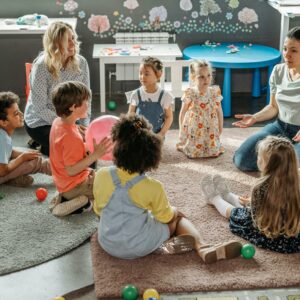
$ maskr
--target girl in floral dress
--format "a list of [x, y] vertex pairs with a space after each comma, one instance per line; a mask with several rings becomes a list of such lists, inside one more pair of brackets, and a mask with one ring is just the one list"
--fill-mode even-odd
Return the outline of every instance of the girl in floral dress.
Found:
[[223, 114], [221, 104], [222, 97], [219, 86], [211, 85], [212, 81], [212, 68], [209, 62], [203, 60], [194, 62], [190, 67], [190, 78], [193, 83], [193, 87], [186, 90], [182, 98], [182, 105], [179, 117], [179, 122], [180, 130], [179, 137], [180, 141], [177, 145], [177, 150], [181, 151], [190, 158], [207, 157], [216, 157], [223, 153], [224, 151], [220, 141], [220, 137], [223, 127]]

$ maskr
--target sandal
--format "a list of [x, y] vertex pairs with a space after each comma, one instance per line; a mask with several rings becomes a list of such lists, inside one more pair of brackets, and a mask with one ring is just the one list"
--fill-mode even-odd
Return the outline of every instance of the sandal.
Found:
[[220, 244], [214, 245], [206, 245], [198, 249], [198, 253], [205, 263], [209, 263], [207, 264], [213, 263], [219, 260], [226, 259], [230, 259], [238, 257], [241, 255], [241, 251], [242, 245], [240, 242], [234, 241], [231, 241]]
[[184, 253], [189, 252], [195, 249], [195, 238], [191, 235], [185, 234], [183, 235], [175, 236], [164, 242], [155, 252], [157, 254], [180, 254]]

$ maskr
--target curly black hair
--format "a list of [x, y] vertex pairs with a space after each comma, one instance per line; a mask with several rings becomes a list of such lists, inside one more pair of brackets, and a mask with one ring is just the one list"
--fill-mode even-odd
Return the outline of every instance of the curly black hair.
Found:
[[7, 109], [8, 109], [15, 103], [17, 103], [18, 104], [20, 100], [18, 95], [10, 91], [5, 91], [7, 92], [0, 92], [0, 120], [4, 120], [3, 121], [7, 120]]
[[126, 115], [122, 114], [119, 121], [112, 127], [112, 139], [115, 144], [113, 151], [114, 161], [115, 165], [131, 174], [136, 172], [142, 174], [150, 170], [155, 169], [158, 167], [161, 157], [162, 140], [159, 136], [152, 132], [152, 127], [148, 121], [142, 116], [131, 114]]

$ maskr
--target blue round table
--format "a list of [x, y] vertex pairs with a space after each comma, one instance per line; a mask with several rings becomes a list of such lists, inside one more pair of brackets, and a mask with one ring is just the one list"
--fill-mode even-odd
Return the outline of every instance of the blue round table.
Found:
[[[224, 68], [224, 73], [223, 90], [222, 89], [223, 98], [222, 105], [225, 118], [231, 116], [231, 69], [254, 69], [252, 84], [252, 97], [259, 97], [261, 93], [260, 80], [260, 68], [267, 67], [268, 69], [268, 80], [270, 76], [274, 65], [280, 62], [281, 58], [281, 53], [276, 49], [266, 46], [254, 44], [250, 45], [245, 43], [235, 43], [234, 45], [239, 51], [232, 53], [227, 53], [233, 48], [229, 48], [233, 44], [227, 43], [222, 43], [219, 45], [195, 45], [187, 47], [183, 51], [183, 55], [184, 59], [205, 59], [209, 61], [214, 68]], [[269, 101], [270, 93], [268, 83], [267, 86], [267, 104]]]

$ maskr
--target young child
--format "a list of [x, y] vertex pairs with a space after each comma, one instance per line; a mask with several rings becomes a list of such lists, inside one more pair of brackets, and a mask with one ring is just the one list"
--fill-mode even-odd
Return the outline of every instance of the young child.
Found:
[[162, 62], [158, 59], [153, 57], [147, 57], [142, 60], [139, 70], [139, 79], [141, 83], [141, 87], [131, 93], [129, 99], [129, 113], [135, 113], [139, 115], [143, 115], [150, 123], [153, 127], [153, 132], [157, 133], [163, 137], [164, 137], [171, 126], [173, 121], [173, 115], [172, 106], [174, 102], [174, 97], [168, 92], [159, 87], [158, 83], [162, 74], [163, 66]]
[[[260, 247], [283, 253], [291, 253], [300, 252], [300, 186], [297, 157], [295, 151], [291, 142], [284, 137], [269, 136], [259, 142], [258, 147], [258, 158], [257, 163], [261, 173], [261, 177], [253, 188], [252, 193], [251, 202], [246, 198], [240, 197], [230, 192], [224, 180], [221, 176], [217, 175], [213, 177], [205, 177], [202, 182], [202, 188], [208, 202], [216, 207], [220, 214], [229, 219], [229, 227], [233, 233], [240, 236], [254, 244]], [[242, 207], [241, 203], [245, 205], [250, 202], [250, 207]]]
[[20, 187], [28, 187], [33, 183], [34, 179], [28, 174], [41, 173], [51, 175], [51, 168], [48, 160], [43, 159], [38, 151], [33, 151], [31, 150], [27, 152], [18, 151], [12, 147], [12, 136], [16, 128], [24, 127], [23, 113], [19, 109], [18, 105], [19, 101], [19, 97], [15, 94], [11, 92], [1, 92], [0, 95], [0, 170], [0, 184], [4, 183]]
[[[114, 143], [113, 153], [115, 166], [102, 168], [96, 174], [94, 185], [94, 211], [101, 216], [98, 231], [98, 240], [104, 250], [113, 256], [125, 259], [132, 259], [144, 256], [162, 247], [169, 253], [175, 253], [195, 249], [205, 263], [211, 263], [221, 259], [233, 258], [240, 255], [241, 243], [233, 241], [214, 246], [204, 244], [199, 233], [195, 227], [185, 216], [169, 203], [162, 184], [158, 181], [145, 175], [146, 172], [158, 167], [161, 156], [162, 139], [151, 131], [151, 126], [143, 116], [131, 115], [122, 116], [112, 129], [112, 139]], [[171, 240], [167, 241], [173, 235], [177, 236]]]
[[216, 157], [225, 151], [224, 150], [220, 142], [220, 137], [223, 127], [223, 114], [220, 102], [222, 98], [219, 86], [211, 86], [212, 80], [212, 66], [205, 60], [192, 63], [190, 67], [190, 78], [194, 85], [193, 87], [186, 90], [182, 98], [182, 104], [179, 116], [179, 125], [180, 129], [179, 136], [180, 141], [177, 145], [177, 150], [181, 151], [190, 158], [207, 157]]
[[82, 83], [77, 81], [68, 81], [57, 85], [53, 92], [52, 100], [58, 117], [53, 122], [50, 133], [50, 160], [53, 173], [53, 179], [59, 193], [59, 195], [53, 199], [50, 209], [55, 216], [63, 216], [76, 212], [82, 212], [82, 208], [92, 207], [89, 201], [93, 200], [93, 190], [94, 171], [88, 167], [106, 153], [111, 150], [111, 142], [109, 138], [105, 138], [98, 144], [94, 143], [94, 152], [88, 156], [83, 139], [75, 122], [79, 119], [87, 117], [88, 103], [91, 95], [88, 87]]

